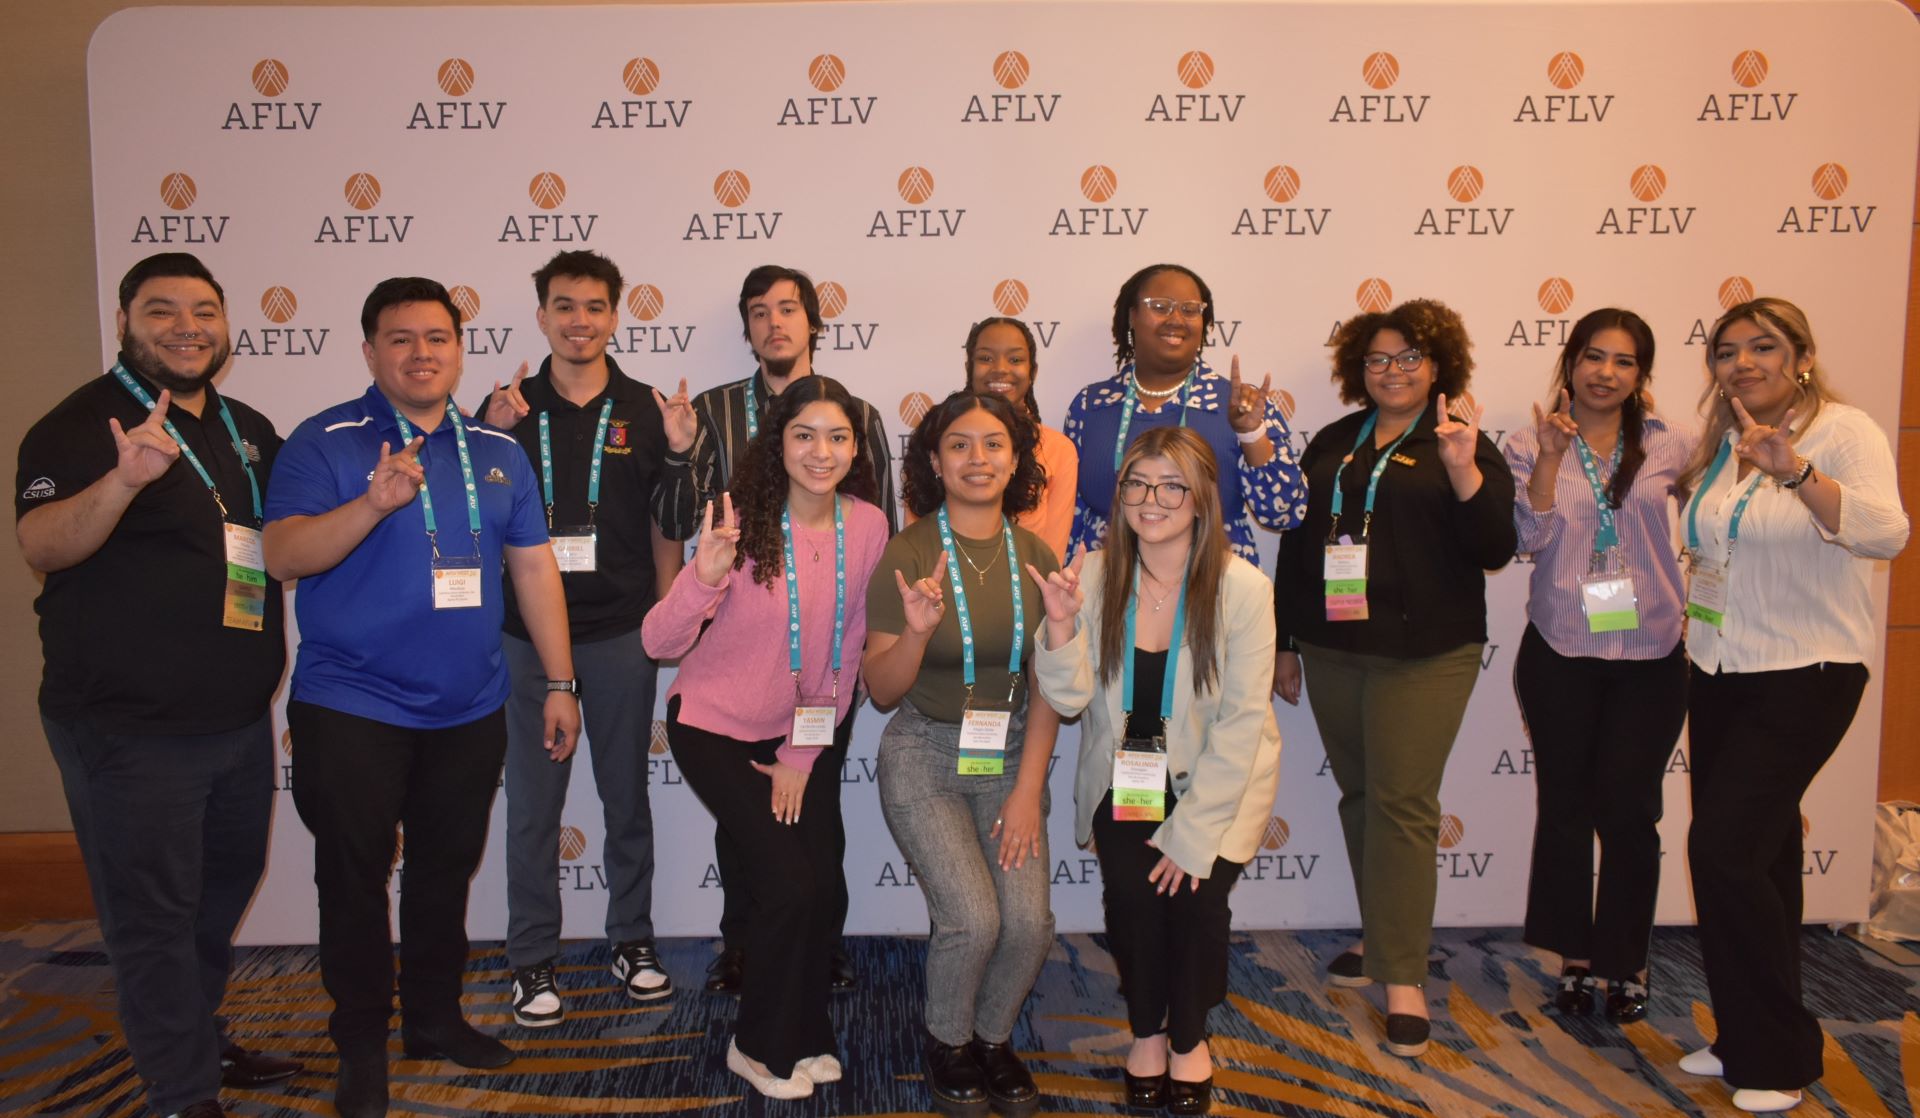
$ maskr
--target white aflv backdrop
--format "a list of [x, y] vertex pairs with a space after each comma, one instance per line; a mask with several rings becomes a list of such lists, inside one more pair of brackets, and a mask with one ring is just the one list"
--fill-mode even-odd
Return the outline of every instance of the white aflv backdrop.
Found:
[[[368, 288], [391, 274], [428, 274], [451, 287], [468, 316], [464, 404], [544, 353], [528, 274], [562, 248], [605, 252], [630, 279], [614, 349], [627, 373], [661, 387], [686, 377], [694, 392], [751, 371], [734, 302], [744, 272], [766, 261], [804, 268], [820, 283], [828, 319], [815, 366], [879, 405], [897, 441], [905, 412], [960, 385], [966, 327], [991, 312], [1027, 319], [1040, 340], [1038, 398], [1055, 427], [1079, 386], [1113, 372], [1108, 324], [1118, 284], [1143, 264], [1177, 260], [1208, 279], [1218, 317], [1207, 357], [1274, 380], [1299, 446], [1343, 410], [1329, 383], [1325, 340], [1343, 317], [1422, 295], [1459, 309], [1477, 343], [1473, 389], [1496, 439], [1526, 421], [1571, 321], [1609, 303], [1639, 310], [1659, 336], [1654, 388], [1664, 415], [1693, 427], [1706, 323], [1749, 293], [1784, 295], [1808, 309], [1836, 386], [1890, 428], [1896, 416], [1920, 100], [1920, 48], [1911, 12], [1891, 0], [1814, 3], [925, 3], [431, 9], [147, 8], [113, 14], [93, 38], [90, 82], [103, 363], [112, 359], [114, 284], [134, 259], [169, 248], [199, 253], [227, 288], [237, 360], [221, 385], [290, 431], [302, 418], [365, 389], [357, 313]], [[1512, 925], [1522, 912], [1533, 812], [1529, 754], [1510, 686], [1529, 569], [1518, 563], [1490, 579], [1486, 664], [1447, 772], [1437, 922]], [[1308, 711], [1282, 705], [1283, 777], [1265, 842], [1232, 899], [1246, 927], [1355, 925], [1358, 918], [1324, 758]], [[1808, 919], [1864, 916], [1881, 697], [1874, 683], [1843, 746], [1805, 798]], [[867, 709], [843, 774], [853, 932], [924, 932], [924, 900], [881, 820], [872, 774], [883, 715]], [[656, 922], [662, 935], [712, 934], [720, 907], [709, 817], [663, 750], [652, 755]], [[317, 929], [310, 839], [282, 791], [268, 876], [242, 934], [246, 942], [311, 942]], [[558, 865], [569, 937], [601, 936], [600, 812], [586, 763], [576, 764]], [[1071, 845], [1072, 727], [1052, 777], [1053, 904], [1063, 931], [1101, 926], [1096, 861]], [[1669, 766], [1661, 920], [1692, 919], [1684, 862], [1688, 780], [1684, 740]], [[472, 934], [496, 939], [506, 930], [502, 799], [472, 894]]]

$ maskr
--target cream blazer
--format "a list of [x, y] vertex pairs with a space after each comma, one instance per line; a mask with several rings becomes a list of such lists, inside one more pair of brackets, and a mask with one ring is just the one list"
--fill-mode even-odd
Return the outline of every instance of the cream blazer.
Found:
[[[1272, 582], [1248, 561], [1232, 556], [1224, 574], [1219, 602], [1222, 625], [1215, 654], [1221, 675], [1215, 687], [1196, 698], [1185, 632], [1174, 634], [1179, 646], [1172, 716], [1168, 723], [1169, 774], [1178, 805], [1154, 833], [1151, 842], [1191, 877], [1207, 878], [1217, 856], [1241, 863], [1253, 857], [1271, 812], [1278, 783], [1281, 739], [1270, 701], [1276, 643]], [[1086, 602], [1076, 620], [1074, 638], [1060, 649], [1047, 650], [1043, 623], [1033, 661], [1039, 692], [1064, 718], [1083, 714], [1075, 789], [1077, 843], [1089, 842], [1095, 810], [1111, 787], [1114, 755], [1124, 724], [1122, 686], [1117, 678], [1110, 685], [1099, 677], [1094, 660], [1105, 552], [1089, 553], [1081, 573]]]

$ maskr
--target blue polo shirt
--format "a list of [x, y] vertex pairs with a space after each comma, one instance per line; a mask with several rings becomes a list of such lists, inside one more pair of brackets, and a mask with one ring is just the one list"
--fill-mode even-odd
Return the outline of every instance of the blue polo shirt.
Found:
[[[301, 578], [294, 596], [300, 638], [290, 698], [384, 723], [416, 729], [445, 728], [471, 722], [503, 706], [510, 688], [499, 636], [504, 615], [503, 546], [542, 546], [548, 540], [538, 483], [525, 453], [510, 435], [470, 420], [467, 429], [482, 527], [478, 551], [486, 578], [480, 608], [433, 609], [430, 547], [421, 500], [415, 500], [385, 517], [351, 553], [331, 570]], [[363, 495], [384, 443], [396, 452], [404, 446], [391, 405], [375, 385], [358, 399], [329, 409], [303, 422], [286, 442], [275, 465], [264, 512], [268, 523], [291, 516], [324, 514]], [[419, 456], [434, 498], [441, 556], [460, 559], [474, 554], [454, 426], [444, 421], [427, 437]]]

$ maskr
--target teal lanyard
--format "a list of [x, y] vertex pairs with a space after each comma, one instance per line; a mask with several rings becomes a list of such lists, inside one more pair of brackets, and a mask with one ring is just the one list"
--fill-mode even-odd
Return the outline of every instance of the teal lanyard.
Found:
[[[1615, 512], [1608, 497], [1594, 455], [1584, 437], [1576, 435], [1574, 440], [1583, 471], [1594, 495], [1597, 511], [1597, 525], [1592, 551], [1596, 559], [1619, 546]], [[1624, 431], [1617, 438], [1611, 458], [1610, 475], [1617, 475], [1621, 463]]]
[[[262, 505], [258, 483], [246, 449], [224, 399], [216, 397], [219, 412], [250, 485], [254, 523], [263, 523]], [[224, 521], [229, 513], [209, 472], [170, 419], [163, 421], [163, 426], [213, 496]], [[117, 363], [112, 372], [126, 390], [151, 413], [156, 405], [155, 401], [122, 365]]]
[[[1405, 431], [1380, 453], [1379, 458], [1372, 470], [1366, 492], [1362, 527], [1359, 539], [1364, 543], [1369, 537], [1371, 520], [1375, 507], [1378, 487], [1385, 470], [1398, 446], [1418, 428], [1423, 412], [1414, 418]], [[1341, 481], [1346, 465], [1352, 461], [1354, 455], [1372, 434], [1377, 424], [1378, 412], [1377, 407], [1367, 418], [1349, 454], [1343, 458], [1333, 478], [1329, 540], [1337, 537], [1344, 504], [1344, 492], [1341, 486]]]
[[[938, 512], [938, 525], [947, 557], [947, 565], [963, 646], [963, 680], [968, 692], [969, 706], [976, 678], [974, 638], [961, 569], [961, 556], [950, 528], [949, 517], [944, 503]], [[1009, 669], [1014, 681], [1007, 696], [1010, 703], [1020, 673], [1024, 641], [1024, 622], [1022, 585], [1011, 527], [1003, 517], [1002, 533], [1011, 579], [1012, 640]]]
[[[802, 669], [802, 639], [799, 589], [790, 509], [783, 508], [781, 520], [789, 616], [789, 655], [790, 667], [797, 689]], [[833, 692], [836, 699], [838, 682], [841, 673], [846, 604], [846, 570], [844, 513], [836, 495], [834, 505], [835, 547], [835, 617], [832, 642], [831, 664], [834, 675]]]
[[757, 373], [747, 379], [744, 390], [746, 431], [750, 440], [757, 437], [759, 427], [757, 415], [757, 403], [754, 385], [759, 374]]
[[[469, 526], [474, 542], [476, 556], [480, 556], [481, 523], [478, 508], [477, 491], [463, 419], [450, 398], [446, 402], [446, 413], [455, 433], [466, 498]], [[437, 524], [429, 485], [423, 484], [420, 490], [426, 531], [435, 557], [439, 558], [440, 554], [437, 545]], [[403, 414], [395, 407], [394, 414], [404, 444], [410, 444], [414, 437], [413, 429]]]
[[[1184, 628], [1186, 587], [1184, 577], [1178, 598], [1162, 685], [1160, 715], [1164, 732], [1165, 727], [1172, 716], [1178, 647]], [[1136, 612], [1138, 603], [1138, 574], [1136, 574], [1136, 594], [1129, 599], [1125, 619], [1125, 638], [1126, 650], [1123, 665], [1123, 716], [1131, 714], [1134, 701]]]
[[[588, 493], [588, 526], [594, 525], [599, 499], [604, 449], [613, 402], [609, 397], [603, 404], [597, 422], [590, 467]], [[553, 462], [550, 434], [549, 413], [543, 410], [539, 417], [539, 430], [543, 491], [549, 529], [553, 528], [553, 511], [555, 503], [553, 477]]]
[[[1697, 558], [1701, 547], [1696, 524], [1696, 514], [1706, 493], [1713, 485], [1731, 454], [1732, 443], [1724, 440], [1698, 489], [1689, 503], [1687, 516], [1688, 546]], [[1747, 507], [1757, 489], [1767, 475], [1756, 469], [1753, 479], [1734, 507], [1728, 529], [1727, 557], [1730, 562], [1738, 536], [1739, 528]]]
[[[1123, 459], [1131, 423], [1138, 404], [1137, 375], [1133, 362], [1128, 362], [1120, 373], [1126, 385], [1114, 448], [1114, 469], [1118, 470]], [[1197, 357], [1194, 366], [1174, 394], [1181, 397], [1180, 427], [1187, 427], [1188, 411], [1192, 404], [1193, 393], [1197, 390], [1203, 367]]]

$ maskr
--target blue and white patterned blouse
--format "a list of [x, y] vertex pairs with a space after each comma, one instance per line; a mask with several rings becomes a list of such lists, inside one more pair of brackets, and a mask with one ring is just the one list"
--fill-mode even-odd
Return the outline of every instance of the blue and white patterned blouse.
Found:
[[[1295, 526], [1306, 514], [1307, 490], [1294, 453], [1287, 422], [1270, 398], [1266, 405], [1266, 428], [1276, 453], [1265, 465], [1255, 466], [1246, 461], [1229, 420], [1230, 380], [1201, 362], [1196, 377], [1156, 411], [1148, 411], [1137, 402], [1128, 430], [1129, 443], [1145, 430], [1184, 423], [1209, 442], [1220, 465], [1219, 487], [1227, 534], [1234, 553], [1258, 565], [1259, 557], [1251, 522], [1279, 531]], [[1069, 554], [1079, 547], [1097, 549], [1104, 544], [1117, 478], [1114, 452], [1129, 378], [1134, 372], [1130, 361], [1115, 376], [1083, 387], [1070, 405], [1063, 431], [1080, 452], [1078, 483]]]

